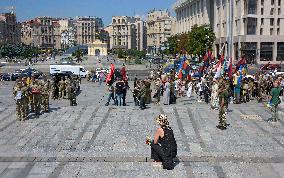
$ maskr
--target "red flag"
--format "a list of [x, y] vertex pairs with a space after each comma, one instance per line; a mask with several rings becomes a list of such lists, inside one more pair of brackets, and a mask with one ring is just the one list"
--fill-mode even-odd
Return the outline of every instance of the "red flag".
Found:
[[126, 68], [124, 67], [122, 67], [121, 72], [120, 70], [123, 80], [126, 81], [127, 80], [126, 73]]
[[114, 64], [111, 64], [110, 69], [110, 73], [107, 75], [106, 80], [106, 84], [107, 82], [110, 86], [113, 82], [113, 75], [114, 77], [115, 68]]
[[180, 70], [178, 76], [179, 79], [182, 79], [183, 75], [182, 74], [182, 70]]

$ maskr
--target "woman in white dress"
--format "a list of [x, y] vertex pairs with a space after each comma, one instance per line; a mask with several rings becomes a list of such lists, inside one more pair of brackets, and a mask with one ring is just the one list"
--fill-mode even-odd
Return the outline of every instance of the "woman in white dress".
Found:
[[218, 84], [216, 79], [213, 79], [212, 91], [211, 96], [211, 105], [212, 109], [218, 109], [219, 104], [218, 93]]
[[164, 86], [163, 101], [164, 105], [169, 105], [170, 101], [170, 86], [171, 86], [169, 81], [167, 78], [165, 85]]
[[188, 87], [187, 93], [187, 97], [190, 98], [192, 93], [192, 87], [193, 85], [191, 81], [190, 80], [187, 87]]

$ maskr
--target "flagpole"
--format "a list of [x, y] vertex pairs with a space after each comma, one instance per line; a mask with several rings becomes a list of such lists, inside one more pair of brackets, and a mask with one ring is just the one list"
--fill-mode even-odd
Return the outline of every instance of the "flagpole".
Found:
[[234, 9], [234, 0], [230, 0], [229, 4], [229, 8], [228, 23], [228, 27], [229, 31], [228, 29], [227, 42], [228, 42], [227, 55], [228, 58], [232, 58], [233, 56], [232, 51], [233, 53], [232, 47], [233, 49], [233, 19], [234, 11], [233, 13]]

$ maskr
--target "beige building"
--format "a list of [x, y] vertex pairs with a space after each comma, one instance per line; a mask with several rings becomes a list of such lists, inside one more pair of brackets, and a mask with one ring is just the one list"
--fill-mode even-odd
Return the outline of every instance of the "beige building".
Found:
[[119, 16], [116, 16], [112, 17], [112, 23], [107, 29], [110, 35], [110, 49], [136, 49], [141, 51], [146, 49], [146, 29], [145, 22], [143, 21], [138, 17]]
[[61, 19], [59, 20], [58, 21], [58, 22], [60, 26], [60, 33], [64, 33], [62, 32], [67, 31], [74, 26], [74, 21], [71, 19]]
[[0, 13], [0, 45], [9, 43], [12, 44], [16, 44], [20, 42], [20, 27], [16, 20], [16, 15], [13, 13]]
[[153, 10], [148, 13], [147, 24], [147, 47], [148, 53], [158, 53], [158, 52], [167, 40], [171, 35], [171, 31], [172, 19], [168, 10]]
[[99, 32], [103, 27], [103, 23], [101, 18], [88, 16], [86, 17], [76, 17], [74, 24], [76, 33], [76, 43], [77, 45], [81, 45], [91, 43], [98, 39]]
[[61, 47], [61, 41], [60, 26], [57, 19], [56, 19], [49, 17], [38, 17], [33, 20], [27, 21], [22, 23], [21, 26], [21, 41], [25, 44], [44, 49], [51, 49], [55, 48], [56, 49], [60, 49]]
[[[270, 61], [273, 63], [279, 63], [284, 60], [284, 4], [283, 0], [233, 0], [233, 46], [231, 50], [233, 51], [233, 57], [236, 61], [242, 53], [250, 63], [256, 62], [261, 64]], [[216, 42], [215, 51], [219, 52], [227, 40], [228, 32], [229, 1], [221, 0], [179, 0], [174, 5], [174, 9], [177, 17], [177, 33], [181, 33], [189, 31], [193, 25], [210, 24], [213, 28], [216, 35]]]

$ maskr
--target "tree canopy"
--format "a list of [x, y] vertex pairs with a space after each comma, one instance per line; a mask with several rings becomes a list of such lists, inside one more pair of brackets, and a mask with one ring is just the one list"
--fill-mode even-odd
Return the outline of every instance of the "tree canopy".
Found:
[[207, 50], [211, 50], [216, 38], [212, 28], [210, 26], [206, 25], [199, 26], [195, 25], [196, 26], [193, 26], [190, 32], [171, 36], [168, 40], [167, 45], [168, 43], [168, 48], [167, 53], [171, 54], [174, 56], [178, 53], [183, 54], [187, 53], [199, 56], [204, 54], [207, 48]]

